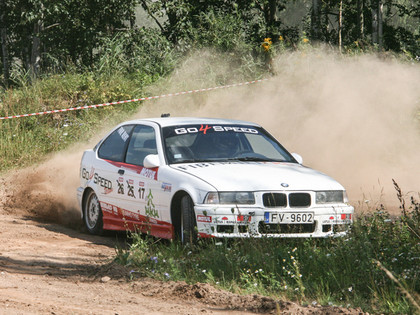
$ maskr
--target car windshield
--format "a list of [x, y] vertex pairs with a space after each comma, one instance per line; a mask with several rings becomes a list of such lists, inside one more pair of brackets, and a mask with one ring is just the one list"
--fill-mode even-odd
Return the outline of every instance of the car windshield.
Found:
[[180, 126], [163, 127], [163, 133], [165, 152], [168, 164], [194, 162], [247, 161], [286, 162], [295, 162], [294, 158], [273, 138], [263, 129], [259, 127], [243, 125], [184, 125]]

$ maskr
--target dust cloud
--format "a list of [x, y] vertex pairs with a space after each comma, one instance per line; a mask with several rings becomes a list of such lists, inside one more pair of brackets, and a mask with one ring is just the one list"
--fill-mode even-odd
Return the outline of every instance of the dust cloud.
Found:
[[[351, 203], [360, 211], [371, 210], [383, 203], [389, 210], [398, 211], [398, 202], [392, 182], [393, 178], [405, 193], [420, 191], [419, 179], [420, 171], [420, 65], [398, 62], [390, 58], [386, 60], [371, 56], [347, 57], [318, 50], [307, 52], [298, 52], [282, 54], [273, 61], [274, 74], [269, 81], [248, 86], [215, 91], [179, 98], [169, 98], [146, 104], [141, 108], [138, 117], [149, 117], [168, 112], [173, 116], [189, 116], [218, 117], [253, 121], [260, 124], [277, 138], [289, 151], [301, 154], [306, 165], [326, 173], [339, 181], [347, 190]], [[183, 86], [201, 87], [203, 78], [209, 77], [213, 80], [206, 82], [208, 86], [216, 86], [218, 76], [208, 70], [213, 58], [205, 55], [189, 61], [167, 83], [166, 91], [173, 91]], [[223, 59], [218, 68], [228, 69], [227, 61]]]
[[[139, 111], [133, 118], [159, 117], [163, 113], [171, 113], [172, 117], [179, 116], [217, 117], [252, 121], [260, 124], [271, 133], [291, 152], [297, 152], [303, 156], [304, 164], [328, 174], [339, 181], [347, 190], [351, 202], [359, 212], [375, 209], [381, 203], [394, 212], [398, 209], [396, 194], [392, 182], [394, 178], [404, 192], [419, 193], [420, 137], [419, 125], [420, 91], [420, 64], [403, 64], [392, 59], [382, 60], [372, 56], [346, 57], [317, 50], [307, 52], [296, 52], [282, 54], [273, 60], [273, 74], [268, 81], [245, 86], [160, 99], [143, 103]], [[70, 149], [52, 156], [48, 161], [37, 167], [17, 171], [7, 175], [4, 208], [8, 211], [23, 211], [53, 221], [68, 225], [80, 225], [80, 213], [77, 205], [76, 192], [79, 182], [79, 163], [84, 150], [92, 147], [106, 131], [102, 130], [90, 144], [78, 144]], [[241, 72], [229, 63], [229, 58], [208, 52], [202, 52], [188, 59], [174, 73], [172, 77], [149, 88], [148, 95], [156, 95], [220, 85], [220, 82], [242, 82]]]
[[5, 175], [3, 186], [5, 189], [3, 192], [3, 210], [10, 213], [26, 216], [35, 217], [46, 221], [59, 223], [77, 229], [80, 227], [80, 211], [77, 204], [76, 189], [79, 185], [79, 172], [80, 160], [84, 151], [88, 146], [80, 144], [64, 152], [57, 153], [52, 156], [45, 162], [32, 168], [27, 168], [13, 171]]

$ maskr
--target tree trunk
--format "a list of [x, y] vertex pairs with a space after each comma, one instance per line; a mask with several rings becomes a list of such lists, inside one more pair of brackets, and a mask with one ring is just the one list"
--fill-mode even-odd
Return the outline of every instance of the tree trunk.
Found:
[[[0, 14], [0, 26], [1, 24], [0, 32], [1, 42], [2, 54], [3, 72], [4, 80], [4, 84], [7, 88], [8, 85], [9, 77], [9, 59], [8, 52], [7, 31], [7, 27], [5, 19], [5, 12], [3, 9]], [[4, 0], [0, 0], [0, 8], [4, 8], [5, 5]]]
[[268, 10], [266, 17], [266, 24], [270, 30], [271, 31], [273, 30], [271, 29], [275, 26], [277, 19], [277, 14], [276, 16], [277, 11], [277, 7], [276, 0], [270, 0], [267, 8]]
[[338, 39], [339, 51], [341, 54], [342, 50], [342, 16], [343, 4], [343, 0], [340, 0], [339, 14], [338, 19]]
[[372, 44], [378, 44], [378, 5], [378, 1], [373, 1], [371, 10], [372, 14]]
[[379, 50], [382, 50], [383, 46], [383, 5], [382, 0], [378, 0], [378, 40]]
[[313, 0], [312, 2], [311, 23], [312, 37], [317, 40], [321, 40], [321, 0]]
[[379, 50], [383, 49], [382, 48], [383, 42], [382, 44], [383, 38], [383, 5], [382, 0], [377, 0], [372, 2], [372, 43], [378, 45]]
[[358, 35], [359, 39], [364, 39], [364, 0], [358, 0], [357, 3], [357, 10], [358, 14], [357, 23]]
[[34, 23], [34, 34], [32, 40], [32, 46], [30, 62], [30, 67], [32, 76], [35, 78], [39, 75], [40, 68], [41, 54], [41, 46], [40, 33], [42, 29], [42, 23], [43, 22], [39, 21]]

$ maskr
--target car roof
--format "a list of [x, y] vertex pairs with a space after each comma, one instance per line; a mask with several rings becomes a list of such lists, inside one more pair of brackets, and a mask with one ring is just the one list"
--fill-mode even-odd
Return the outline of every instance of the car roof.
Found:
[[228, 119], [212, 118], [188, 117], [162, 117], [160, 118], [149, 118], [133, 120], [125, 122], [123, 124], [132, 123], [153, 122], [158, 124], [163, 127], [172, 126], [186, 125], [203, 124], [212, 124], [223, 125], [236, 124], [243, 125], [243, 124], [257, 127], [261, 126], [252, 122], [237, 120]]

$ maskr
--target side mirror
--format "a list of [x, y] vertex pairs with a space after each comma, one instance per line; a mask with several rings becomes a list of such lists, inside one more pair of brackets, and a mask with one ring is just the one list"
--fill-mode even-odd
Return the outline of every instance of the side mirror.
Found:
[[144, 167], [151, 169], [151, 168], [155, 168], [160, 166], [160, 160], [158, 155], [156, 154], [149, 154], [144, 158], [144, 162], [143, 163]]
[[303, 163], [303, 159], [301, 155], [300, 157], [300, 155], [296, 153], [293, 153], [291, 154], [299, 164], [302, 164]]

